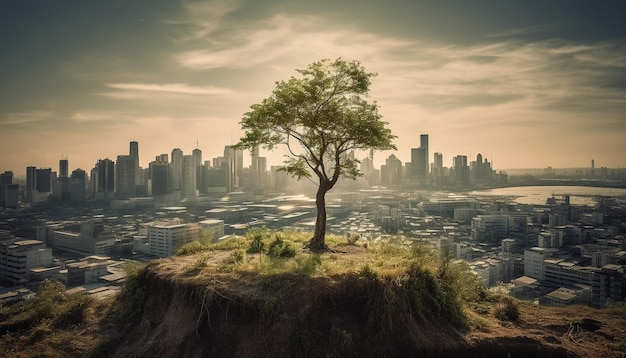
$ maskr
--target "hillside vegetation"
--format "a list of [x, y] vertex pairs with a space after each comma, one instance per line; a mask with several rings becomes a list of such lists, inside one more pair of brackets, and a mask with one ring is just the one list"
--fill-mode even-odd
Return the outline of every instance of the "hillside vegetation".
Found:
[[[626, 309], [620, 306], [599, 310], [586, 307], [547, 308], [519, 302], [501, 294], [486, 291], [464, 263], [450, 260], [427, 246], [394, 238], [377, 242], [365, 242], [356, 237], [329, 237], [328, 242], [335, 252], [315, 254], [301, 249], [309, 234], [296, 232], [276, 232], [255, 228], [244, 237], [213, 243], [206, 238], [179, 249], [179, 256], [153, 261], [147, 265], [134, 268], [119, 296], [113, 302], [95, 302], [85, 296], [58, 298], [56, 302], [81, 302], [67, 305], [66, 313], [37, 314], [24, 312], [42, 312], [43, 298], [0, 309], [2, 343], [7, 356], [38, 356], [31, 346], [34, 341], [46, 348], [46, 356], [141, 357], [156, 356], [175, 357], [354, 357], [449, 356], [455, 354], [466, 356], [554, 357], [591, 356], [622, 357], [626, 354]], [[62, 340], [58, 334], [73, 335], [75, 339]]]

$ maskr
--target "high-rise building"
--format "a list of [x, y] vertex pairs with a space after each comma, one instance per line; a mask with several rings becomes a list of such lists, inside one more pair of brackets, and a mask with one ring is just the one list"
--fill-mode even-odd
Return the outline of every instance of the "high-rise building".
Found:
[[57, 184], [59, 185], [61, 200], [66, 201], [64, 200], [69, 200], [70, 196], [70, 180], [68, 170], [69, 165], [67, 159], [61, 159], [59, 162], [59, 176], [57, 179]]
[[465, 185], [469, 184], [469, 167], [467, 164], [467, 156], [463, 155], [458, 155], [453, 158], [453, 175], [455, 184], [460, 185]]
[[157, 162], [166, 163], [170, 162], [169, 161], [168, 157], [169, 158], [168, 154], [164, 153], [166, 154], [161, 154], [157, 156], [156, 155], [155, 161]]
[[70, 197], [72, 201], [81, 202], [85, 200], [87, 177], [86, 172], [79, 168], [78, 168], [71, 172], [70, 187]]
[[149, 178], [151, 190], [151, 194], [157, 196], [165, 195], [169, 193], [169, 166], [167, 162], [154, 161], [150, 163], [149, 168]]
[[402, 172], [402, 162], [392, 153], [386, 160], [385, 164], [381, 166], [381, 185], [396, 185], [401, 184]]
[[170, 187], [172, 191], [178, 191], [182, 190], [182, 177], [183, 153], [180, 148], [173, 149], [171, 154], [170, 173], [171, 182], [170, 183]]
[[443, 168], [443, 157], [442, 153], [436, 152], [434, 153], [432, 171], [434, 175], [438, 176], [443, 174], [441, 172]]
[[68, 177], [68, 160], [66, 159], [61, 159], [59, 162], [59, 177]]
[[241, 185], [241, 179], [243, 171], [243, 151], [239, 149], [235, 149], [230, 146], [225, 146], [224, 153], [224, 158], [228, 159], [229, 165], [231, 185], [231, 188], [239, 188]]
[[95, 198], [102, 200], [109, 200], [113, 198], [115, 186], [115, 162], [107, 158], [105, 159], [100, 159], [92, 171], [92, 193]]
[[428, 135], [423, 133], [420, 137], [420, 147], [411, 149], [411, 159], [410, 172], [408, 175], [412, 177], [424, 177], [429, 174]]
[[139, 164], [139, 153], [138, 142], [134, 141], [131, 141], [130, 143], [129, 154], [133, 161], [136, 167], [137, 166], [138, 168]]
[[267, 161], [265, 157], [260, 157], [258, 147], [256, 147], [251, 150], [251, 163], [249, 173], [248, 171], [247, 185], [251, 190], [256, 191], [260, 191], [266, 188], [267, 180]]
[[196, 173], [195, 158], [191, 155], [184, 155], [182, 162], [182, 195], [185, 197], [192, 197], [197, 195], [196, 187]]
[[115, 182], [116, 188], [115, 186], [116, 197], [121, 198], [125, 198], [135, 196], [136, 185], [135, 182], [136, 177], [135, 172], [136, 166], [135, 168], [136, 161], [131, 155], [119, 155], [117, 158], [115, 174], [116, 179]]
[[36, 170], [36, 190], [41, 193], [50, 193], [52, 190], [52, 173], [51, 168], [40, 168]]
[[[134, 141], [130, 141], [129, 155], [133, 161], [134, 173], [135, 177], [134, 182], [135, 186], [143, 185], [142, 171], [140, 170], [139, 159], [139, 153], [138, 142]], [[137, 189], [135, 189], [135, 194]]]
[[0, 207], [7, 208], [17, 208], [18, 200], [19, 184], [13, 184], [13, 171], [6, 171], [0, 175]]
[[429, 164], [428, 160], [429, 156], [429, 138], [427, 134], [421, 134], [420, 137], [420, 146], [424, 151], [424, 171], [425, 175], [429, 175]]
[[196, 189], [201, 193], [205, 193], [206, 191], [202, 189], [203, 185], [203, 181], [202, 158], [202, 151], [198, 148], [197, 148], [192, 151], [192, 156], [193, 156], [196, 175]]

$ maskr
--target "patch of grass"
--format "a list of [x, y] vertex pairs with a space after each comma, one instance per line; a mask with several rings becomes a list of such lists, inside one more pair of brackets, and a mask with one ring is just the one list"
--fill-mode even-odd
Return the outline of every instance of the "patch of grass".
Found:
[[82, 327], [86, 325], [86, 317], [94, 312], [89, 308], [96, 305], [94, 300], [84, 293], [68, 293], [64, 284], [58, 281], [46, 280], [39, 286], [35, 298], [0, 308], [0, 333], [1, 339], [0, 351], [7, 352], [6, 356], [22, 357], [31, 356], [47, 356], [51, 357], [80, 356], [82, 351], [73, 344], [74, 340], [80, 339]]
[[233, 263], [236, 264], [242, 264], [246, 262], [246, 258], [247, 258], [245, 249], [239, 248], [232, 251], [230, 257]]
[[198, 239], [188, 243], [178, 248], [175, 254], [177, 256], [185, 256], [194, 254], [203, 251], [208, 250], [212, 245], [212, 235], [207, 234], [202, 236], [202, 237]]
[[513, 299], [509, 297], [502, 297], [499, 301], [494, 304], [492, 312], [494, 317], [498, 318], [500, 320], [508, 320], [514, 322], [518, 321], [520, 317], [520, 312], [518, 303]]
[[322, 262], [321, 256], [318, 254], [312, 254], [310, 255], [303, 255], [297, 256], [294, 263], [293, 268], [294, 273], [296, 273], [309, 276], [312, 275], [321, 264]]

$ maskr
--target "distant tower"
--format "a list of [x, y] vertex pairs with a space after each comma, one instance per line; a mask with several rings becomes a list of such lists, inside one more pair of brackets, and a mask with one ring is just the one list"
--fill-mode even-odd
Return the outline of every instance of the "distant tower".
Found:
[[59, 177], [63, 178], [64, 177], [68, 177], [68, 162], [67, 158], [64, 158], [59, 161]]
[[429, 141], [428, 134], [424, 134], [420, 135], [420, 148], [422, 148], [424, 152], [424, 175], [428, 175], [429, 173]]
[[71, 172], [70, 193], [70, 197], [72, 201], [76, 201], [80, 202], [85, 200], [86, 188], [87, 176], [85, 171], [79, 168], [78, 168]]
[[595, 173], [594, 174], [595, 168], [595, 163], [594, 159], [591, 159], [591, 176], [593, 177]]
[[197, 148], [192, 151], [196, 175], [196, 179], [195, 180], [196, 184], [196, 188], [199, 192], [203, 192], [202, 187], [203, 180], [202, 159], [202, 151], [198, 148]]
[[224, 153], [224, 158], [227, 158], [229, 165], [231, 184], [231, 188], [239, 188], [241, 185], [241, 176], [243, 172], [243, 150], [239, 149], [235, 149], [230, 146], [225, 146]]
[[117, 158], [115, 174], [116, 181], [115, 179], [116, 186], [115, 190], [117, 198], [125, 198], [135, 196], [136, 192], [135, 177], [135, 161], [133, 157], [128, 155], [119, 155]]
[[93, 192], [95, 198], [108, 200], [113, 198], [115, 186], [115, 162], [107, 158], [98, 160], [94, 169], [92, 172], [95, 177], [92, 178], [92, 185], [94, 193]]
[[136, 141], [132, 141], [131, 140], [130, 145], [129, 155], [133, 162], [133, 166], [134, 170], [133, 169], [134, 177], [134, 184], [135, 186], [140, 184], [141, 182], [141, 172], [139, 169], [139, 155], [138, 142]]
[[469, 183], [469, 168], [467, 164], [467, 156], [463, 155], [458, 155], [453, 158], [453, 166], [454, 180], [456, 184], [461, 185], [465, 185]]
[[169, 193], [169, 166], [167, 162], [159, 161], [155, 161], [150, 163], [149, 168], [149, 173], [151, 184], [151, 189], [152, 195], [159, 196], [164, 195]]
[[182, 195], [185, 197], [191, 197], [196, 196], [197, 192], [196, 185], [196, 173], [195, 158], [191, 155], [184, 155], [182, 162]]
[[67, 158], [64, 158], [59, 161], [59, 178], [57, 178], [57, 182], [60, 183], [61, 189], [61, 199], [65, 201], [70, 199], [70, 180], [68, 170], [68, 162]]
[[171, 170], [171, 182], [170, 187], [172, 191], [178, 191], [182, 190], [183, 160], [183, 154], [182, 149], [176, 148], [172, 150], [171, 157], [171, 162], [170, 166]]

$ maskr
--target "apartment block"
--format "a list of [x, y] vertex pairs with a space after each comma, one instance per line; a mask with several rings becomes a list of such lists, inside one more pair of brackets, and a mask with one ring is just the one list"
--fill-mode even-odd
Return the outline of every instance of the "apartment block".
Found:
[[34, 268], [50, 266], [52, 263], [52, 250], [46, 247], [42, 241], [34, 240], [21, 240], [17, 240], [5, 241], [0, 244], [0, 280], [4, 280], [16, 284], [21, 284], [27, 282], [30, 278], [30, 270]]

